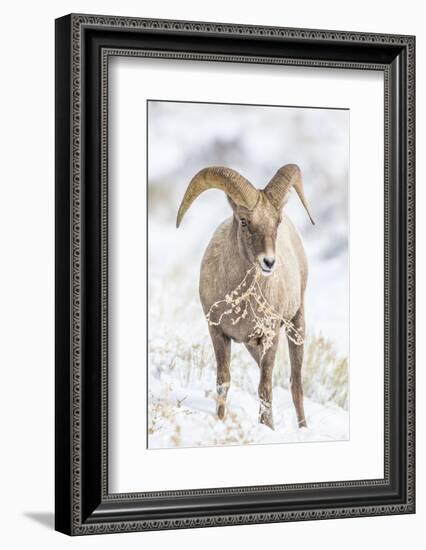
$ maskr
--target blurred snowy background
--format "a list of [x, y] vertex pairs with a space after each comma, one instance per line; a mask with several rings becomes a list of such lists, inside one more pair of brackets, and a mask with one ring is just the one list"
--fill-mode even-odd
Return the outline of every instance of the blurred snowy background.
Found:
[[[349, 439], [348, 399], [349, 305], [348, 222], [349, 111], [341, 110], [150, 101], [148, 109], [149, 350], [148, 411], [148, 447], [154, 448]], [[217, 225], [232, 214], [225, 195], [217, 190], [210, 190], [199, 197], [187, 213], [179, 230], [175, 228], [177, 210], [188, 183], [198, 170], [209, 165], [225, 165], [237, 170], [259, 188], [263, 188], [279, 167], [287, 163], [296, 163], [301, 167], [306, 196], [317, 225], [312, 226], [297, 196], [293, 193], [285, 209], [302, 236], [309, 263], [309, 276], [306, 300], [307, 335], [303, 373], [308, 428], [298, 429], [289, 391], [289, 365], [285, 335], [281, 340], [274, 375], [273, 403], [275, 422], [275, 431], [257, 423], [258, 406], [257, 393], [259, 369], [242, 345], [233, 344], [231, 367], [232, 382], [228, 397], [228, 415], [223, 423], [215, 417], [215, 364], [212, 345], [198, 295], [199, 269], [203, 253]]]

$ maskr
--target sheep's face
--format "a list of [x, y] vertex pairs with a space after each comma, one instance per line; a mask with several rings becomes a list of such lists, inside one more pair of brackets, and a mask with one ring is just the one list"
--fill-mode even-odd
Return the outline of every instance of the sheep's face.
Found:
[[276, 256], [275, 252], [278, 227], [281, 221], [281, 212], [278, 212], [272, 204], [264, 194], [260, 193], [259, 199], [253, 210], [249, 210], [230, 201], [232, 207], [234, 211], [235, 222], [237, 225], [237, 235], [240, 251], [247, 261], [251, 264], [255, 264], [259, 265], [264, 276], [268, 276], [272, 274], [276, 265]]

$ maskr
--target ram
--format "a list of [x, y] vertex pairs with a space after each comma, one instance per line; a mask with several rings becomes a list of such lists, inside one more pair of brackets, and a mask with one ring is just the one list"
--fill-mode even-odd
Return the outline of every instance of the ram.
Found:
[[230, 362], [232, 341], [244, 344], [260, 368], [259, 397], [259, 422], [274, 429], [272, 405], [272, 377], [281, 327], [286, 331], [291, 367], [291, 391], [299, 428], [307, 425], [304, 412], [301, 371], [303, 362], [305, 327], [304, 296], [307, 283], [308, 265], [301, 238], [290, 220], [282, 211], [290, 192], [294, 188], [313, 223], [304, 194], [300, 168], [296, 164], [282, 166], [263, 190], [258, 190], [235, 170], [223, 167], [207, 167], [198, 172], [190, 182], [182, 200], [177, 217], [177, 228], [194, 200], [203, 192], [212, 188], [224, 191], [233, 210], [233, 216], [218, 226], [203, 256], [200, 273], [199, 294], [208, 325], [217, 363], [217, 414], [220, 420], [225, 417], [227, 396], [231, 381]]

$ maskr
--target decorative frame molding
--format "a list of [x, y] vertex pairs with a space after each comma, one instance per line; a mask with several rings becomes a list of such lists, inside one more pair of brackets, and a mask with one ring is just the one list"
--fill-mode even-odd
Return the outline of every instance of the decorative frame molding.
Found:
[[[411, 36], [389, 35], [196, 22], [127, 18], [90, 15], [69, 15], [56, 21], [56, 433], [56, 529], [74, 535], [131, 531], [410, 513], [415, 510], [414, 407], [414, 314], [415, 90], [415, 39]], [[383, 71], [385, 84], [385, 286], [385, 393], [384, 480], [371, 480], [145, 493], [109, 494], [107, 460], [108, 348], [108, 215], [108, 154], [107, 150], [108, 100], [108, 58], [122, 56], [328, 67]], [[173, 509], [173, 498], [188, 499], [188, 510]], [[214, 503], [218, 509], [213, 513], [203, 512], [203, 507]], [[330, 505], [317, 500], [322, 493], [329, 498]], [[222, 514], [218, 497], [222, 498], [228, 512]]]

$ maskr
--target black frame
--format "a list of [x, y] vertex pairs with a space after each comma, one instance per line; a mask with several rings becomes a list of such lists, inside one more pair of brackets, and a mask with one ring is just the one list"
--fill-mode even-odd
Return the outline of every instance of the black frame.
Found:
[[[414, 229], [415, 37], [407, 36], [131, 18], [72, 14], [56, 20], [56, 379], [55, 383], [56, 529], [71, 535], [361, 516], [415, 513], [414, 487]], [[383, 71], [385, 83], [385, 289], [385, 465], [384, 479], [340, 482], [145, 493], [109, 494], [107, 474], [107, 403], [108, 397], [107, 304], [107, 200], [108, 196], [107, 143], [108, 99], [107, 90], [108, 58], [113, 55], [202, 60], [363, 69]]]

